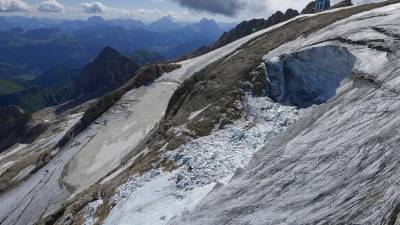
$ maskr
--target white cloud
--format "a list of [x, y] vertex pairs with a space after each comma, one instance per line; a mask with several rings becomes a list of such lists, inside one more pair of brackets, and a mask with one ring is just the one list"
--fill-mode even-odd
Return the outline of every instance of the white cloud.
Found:
[[45, 12], [63, 12], [65, 10], [65, 6], [61, 4], [56, 0], [44, 0], [44, 1], [40, 3], [38, 7], [37, 6], [38, 11]]
[[146, 9], [140, 9], [136, 10], [140, 13], [147, 14], [156, 14], [158, 15], [163, 13], [159, 10], [157, 9], [150, 9], [152, 10]]
[[[64, 5], [58, 2], [62, 0], [35, 0], [42, 2], [35, 6], [27, 4], [28, 0], [0, 0], [0, 14], [5, 13], [22, 16], [55, 17], [62, 19], [86, 19], [89, 14], [101, 14], [105, 19], [116, 18], [133, 18], [142, 20], [146, 22], [150, 22], [167, 15], [173, 16], [176, 20], [187, 21], [196, 21], [205, 17], [219, 21], [230, 22], [236, 22], [256, 18], [266, 18], [278, 10], [285, 11], [289, 8], [299, 10], [303, 9], [310, 0], [230, 0], [229, 1], [217, 0], [151, 0], [160, 2], [160, 7], [168, 2], [180, 2], [183, 7], [173, 11], [168, 11], [151, 8], [125, 9], [113, 7], [112, 3], [105, 5], [97, 0], [87, 0], [79, 6], [68, 5], [67, 0], [63, 1]], [[226, 17], [229, 4], [221, 7], [216, 4], [222, 3], [235, 2], [239, 2], [239, 8], [234, 4], [232, 5], [233, 9], [231, 15]], [[358, 4], [382, 1], [384, 0], [353, 0], [354, 3]], [[213, 4], [203, 8], [203, 3], [213, 1]], [[331, 0], [333, 5], [342, 0]], [[198, 2], [203, 1], [197, 4], [186, 4], [189, 2]], [[206, 8], [215, 6], [217, 9], [212, 9]]]
[[[167, 1], [178, 3], [182, 6], [190, 9], [196, 11], [201, 11], [210, 14], [216, 14], [228, 16], [237, 17], [240, 19], [259, 18], [266, 18], [273, 13], [279, 10], [284, 12], [290, 8], [298, 10], [302, 10], [311, 0], [242, 0], [176, 0], [169, 0]], [[360, 4], [383, 1], [384, 0], [352, 0], [356, 4]], [[344, 0], [331, 0], [331, 4], [335, 4]]]
[[228, 16], [235, 16], [244, 6], [246, 2], [247, 1], [241, 0], [200, 0], [202, 1], [196, 0], [171, 0], [169, 1], [175, 2], [181, 5], [181, 6], [189, 8], [194, 10], [207, 12], [215, 14], [220, 14]]
[[28, 11], [30, 10], [30, 6], [25, 2], [21, 0], [0, 0], [0, 12], [17, 12]]
[[103, 4], [100, 2], [94, 2], [90, 3], [84, 2], [86, 3], [82, 3], [81, 5], [86, 13], [103, 13], [108, 10], [108, 7]]

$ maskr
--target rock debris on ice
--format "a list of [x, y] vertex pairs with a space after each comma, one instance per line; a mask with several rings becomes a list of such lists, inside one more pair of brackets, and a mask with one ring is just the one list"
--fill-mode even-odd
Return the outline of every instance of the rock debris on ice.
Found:
[[129, 224], [129, 220], [141, 225], [160, 225], [165, 224], [171, 219], [193, 209], [196, 204], [219, 183], [227, 183], [238, 168], [245, 167], [255, 152], [262, 148], [270, 140], [283, 131], [297, 119], [297, 111], [296, 107], [285, 106], [275, 103], [269, 97], [253, 97], [248, 94], [243, 105], [246, 110], [246, 116], [221, 130], [217, 130], [208, 136], [195, 139], [180, 147], [174, 151], [166, 153], [163, 157], [175, 162], [180, 168], [172, 172], [165, 172], [157, 170], [153, 170], [141, 176], [132, 177], [129, 181], [118, 188], [116, 194], [112, 199], [112, 204], [116, 204], [105, 224]]

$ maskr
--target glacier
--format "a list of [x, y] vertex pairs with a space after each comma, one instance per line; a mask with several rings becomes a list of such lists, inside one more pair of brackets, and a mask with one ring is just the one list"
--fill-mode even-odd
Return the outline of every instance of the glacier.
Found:
[[395, 4], [349, 17], [310, 35], [285, 44], [266, 55], [263, 60], [280, 63], [277, 58], [323, 48], [334, 45], [345, 49], [356, 58], [351, 74], [341, 82], [334, 96], [324, 103], [301, 110], [297, 122], [289, 129], [257, 153], [246, 168], [237, 172], [229, 184], [214, 190], [199, 203], [195, 210], [172, 220], [169, 224], [286, 224], [397, 224], [400, 205], [399, 152], [398, 112], [399, 106], [398, 90], [399, 72], [399, 35], [400, 4]]

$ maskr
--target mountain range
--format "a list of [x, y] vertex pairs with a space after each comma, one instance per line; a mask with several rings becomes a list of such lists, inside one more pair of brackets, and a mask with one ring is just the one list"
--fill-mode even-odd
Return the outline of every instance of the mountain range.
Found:
[[73, 105], [79, 104], [85, 101], [93, 99], [115, 90], [119, 88], [134, 76], [135, 72], [139, 69], [141, 65], [130, 58], [122, 55], [118, 52], [110, 47], [105, 47], [95, 59], [80, 69], [75, 71], [56, 71], [55, 74], [66, 74], [63, 83], [60, 77], [53, 78], [54, 74], [50, 73], [44, 78], [37, 79], [32, 87], [14, 93], [10, 93], [0, 96], [0, 106], [18, 105], [28, 111], [33, 112], [46, 107], [58, 105], [67, 102]]
[[[112, 49], [130, 57], [135, 69], [127, 73], [132, 74], [141, 65], [173, 59], [180, 56], [184, 58], [200, 55], [224, 46], [250, 34], [293, 18], [300, 14], [295, 10], [289, 9], [284, 13], [278, 11], [266, 19], [255, 19], [243, 22], [223, 33], [222, 26], [227, 24], [218, 25], [214, 20], [203, 19], [196, 23], [188, 24], [175, 22], [171, 17], [164, 17], [149, 24], [133, 19], [120, 19], [106, 20], [98, 16], [89, 17], [86, 21], [79, 20], [63, 21], [48, 19], [13, 17], [5, 17], [0, 20], [0, 26], [9, 30], [0, 32], [0, 50], [8, 54], [0, 54], [0, 105], [5, 106], [16, 104], [31, 112], [46, 107], [66, 102], [78, 97], [84, 92], [82, 100], [100, 96], [110, 90], [102, 90], [89, 97], [94, 88], [90, 88], [90, 82], [83, 81], [93, 79], [107, 81], [112, 77], [112, 71], [108, 70], [96, 78], [96, 69], [86, 69], [92, 65], [102, 67], [101, 63], [90, 63], [97, 54], [113, 57], [112, 54], [104, 54], [104, 51]], [[83, 82], [80, 90], [74, 88], [78, 82]], [[336, 6], [345, 6], [349, 4], [347, 0]], [[117, 82], [117, 86], [109, 85], [112, 90], [124, 82]], [[11, 24], [21, 26], [11, 28]], [[103, 49], [105, 45], [113, 48]], [[314, 3], [310, 3], [303, 12], [309, 7]], [[104, 56], [100, 61], [105, 61]], [[99, 61], [98, 57], [94, 62]]]
[[38, 109], [49, 104], [39, 104], [33, 107], [37, 103], [42, 101], [42, 97], [52, 104], [60, 102], [61, 96], [50, 91], [58, 88], [75, 77], [79, 75], [79, 70], [98, 56], [103, 49], [108, 46], [129, 57], [136, 63], [141, 65], [175, 58], [189, 53], [203, 45], [212, 43], [228, 28], [225, 23], [220, 26], [214, 21], [205, 19], [198, 22], [185, 24], [173, 21], [172, 17], [164, 17], [159, 20], [149, 24], [145, 24], [141, 21], [130, 19], [118, 19], [106, 20], [98, 16], [91, 17], [86, 20], [58, 20], [50, 19], [17, 17], [0, 17], [0, 98], [7, 100], [1, 101], [1, 105], [5, 105], [21, 103], [21, 101], [13, 101], [33, 94], [35, 100], [27, 102], [21, 105], [30, 111]]

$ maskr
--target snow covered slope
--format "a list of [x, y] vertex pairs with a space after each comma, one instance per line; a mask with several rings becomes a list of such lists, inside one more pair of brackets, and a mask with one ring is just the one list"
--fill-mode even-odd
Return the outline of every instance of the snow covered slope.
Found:
[[[173, 220], [170, 224], [328, 224], [394, 224], [398, 216], [400, 205], [400, 179], [399, 118], [399, 79], [400, 63], [399, 59], [400, 17], [400, 4], [396, 4], [356, 15], [325, 28], [311, 35], [283, 45], [264, 57], [267, 65], [290, 57], [296, 57], [300, 54], [310, 54], [306, 65], [324, 74], [324, 69], [312, 64], [319, 61], [320, 52], [314, 50], [326, 51], [326, 57], [339, 57], [334, 54], [329, 54], [327, 46], [334, 46], [347, 49], [356, 59], [351, 75], [342, 81], [334, 97], [324, 104], [301, 110], [298, 122], [280, 137], [257, 153], [246, 169], [238, 172], [230, 183], [215, 190], [200, 202], [194, 211]], [[303, 64], [299, 63], [297, 67], [292, 65], [289, 70], [292, 76], [307, 79], [302, 71]], [[277, 74], [268, 74], [269, 78]], [[332, 58], [332, 64], [337, 59]]]

